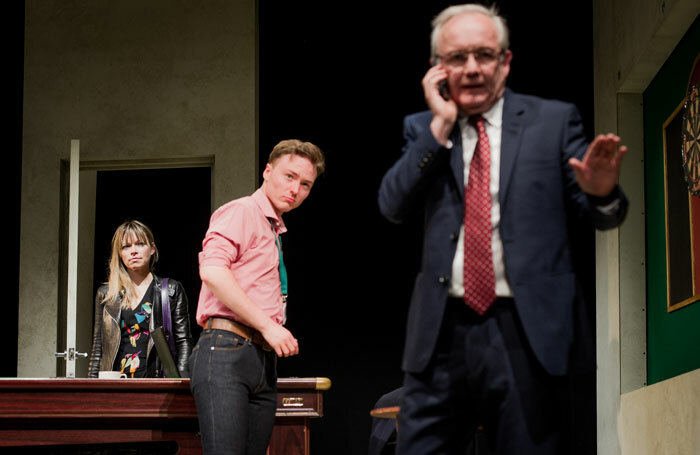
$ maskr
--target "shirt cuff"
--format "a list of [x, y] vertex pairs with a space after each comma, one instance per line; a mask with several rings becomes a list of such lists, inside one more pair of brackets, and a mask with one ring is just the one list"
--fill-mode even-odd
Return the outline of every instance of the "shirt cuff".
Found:
[[616, 199], [612, 202], [611, 203], [604, 206], [596, 206], [596, 209], [600, 212], [606, 215], [612, 215], [616, 213], [618, 211], [620, 203], [620, 198]]
[[589, 199], [594, 207], [600, 212], [606, 215], [611, 215], [618, 212], [621, 202], [620, 194], [619, 190], [619, 186], [616, 186], [610, 194], [606, 196], [602, 197], [588, 195]]

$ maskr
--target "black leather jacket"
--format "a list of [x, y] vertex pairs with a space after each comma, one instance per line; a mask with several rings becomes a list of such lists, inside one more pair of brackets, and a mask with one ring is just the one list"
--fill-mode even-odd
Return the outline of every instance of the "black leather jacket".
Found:
[[[89, 377], [98, 378], [98, 371], [109, 371], [113, 369], [113, 364], [117, 354], [121, 337], [119, 322], [121, 314], [121, 298], [108, 302], [102, 302], [108, 289], [107, 285], [102, 285], [97, 292], [95, 300], [95, 315], [93, 341], [89, 364]], [[192, 350], [193, 342], [190, 330], [187, 298], [181, 283], [169, 278], [168, 285], [173, 336], [177, 355], [175, 360], [181, 377], [189, 377], [188, 370], [188, 360]], [[155, 284], [152, 315], [150, 322], [150, 330], [163, 326], [162, 316], [161, 289], [162, 279], [153, 274]], [[163, 368], [154, 346], [153, 340], [149, 339], [147, 355], [147, 377], [162, 377]], [[165, 333], [167, 339], [170, 334]]]

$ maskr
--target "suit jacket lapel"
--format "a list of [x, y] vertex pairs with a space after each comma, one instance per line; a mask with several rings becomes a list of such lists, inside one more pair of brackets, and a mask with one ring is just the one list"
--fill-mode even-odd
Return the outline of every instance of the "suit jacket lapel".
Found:
[[[506, 88], [504, 98], [500, 166], [499, 177], [499, 202], [503, 211], [507, 196], [517, 155], [520, 148], [520, 139], [524, 126], [525, 107], [516, 94]], [[464, 167], [462, 138], [459, 123], [457, 123], [450, 136], [454, 148], [450, 158], [450, 165], [456, 182], [461, 189], [460, 198], [464, 198], [464, 191], [466, 183], [464, 179]]]
[[461, 130], [458, 122], [457, 122], [451, 133], [450, 139], [453, 144], [453, 149], [450, 158], [450, 165], [456, 182], [461, 191], [459, 192], [460, 198], [464, 199], [464, 193], [466, 182], [464, 182], [464, 167], [463, 154]]
[[525, 106], [516, 95], [507, 89], [504, 96], [501, 150], [499, 178], [499, 201], [502, 213], [507, 202], [508, 192], [517, 155], [520, 149], [524, 120]]

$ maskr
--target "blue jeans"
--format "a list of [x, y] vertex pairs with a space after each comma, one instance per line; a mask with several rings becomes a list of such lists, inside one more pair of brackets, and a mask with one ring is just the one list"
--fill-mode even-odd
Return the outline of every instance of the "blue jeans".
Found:
[[265, 455], [268, 446], [275, 419], [277, 392], [276, 356], [274, 351], [268, 351], [233, 333], [216, 329], [203, 331], [190, 357], [191, 389], [197, 406], [203, 454]]

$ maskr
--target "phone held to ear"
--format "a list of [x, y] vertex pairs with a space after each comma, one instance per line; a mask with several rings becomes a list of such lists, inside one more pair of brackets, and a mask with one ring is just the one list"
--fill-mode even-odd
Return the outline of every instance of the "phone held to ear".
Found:
[[[451, 99], [449, 89], [447, 78], [437, 83], [437, 87], [440, 95], [445, 101], [449, 101]], [[431, 62], [433, 66], [437, 66], [439, 63], [435, 60], [431, 60]]]
[[437, 86], [439, 93], [444, 100], [449, 101], [450, 97], [449, 88], [447, 80], [441, 80], [443, 81], [438, 82]]

